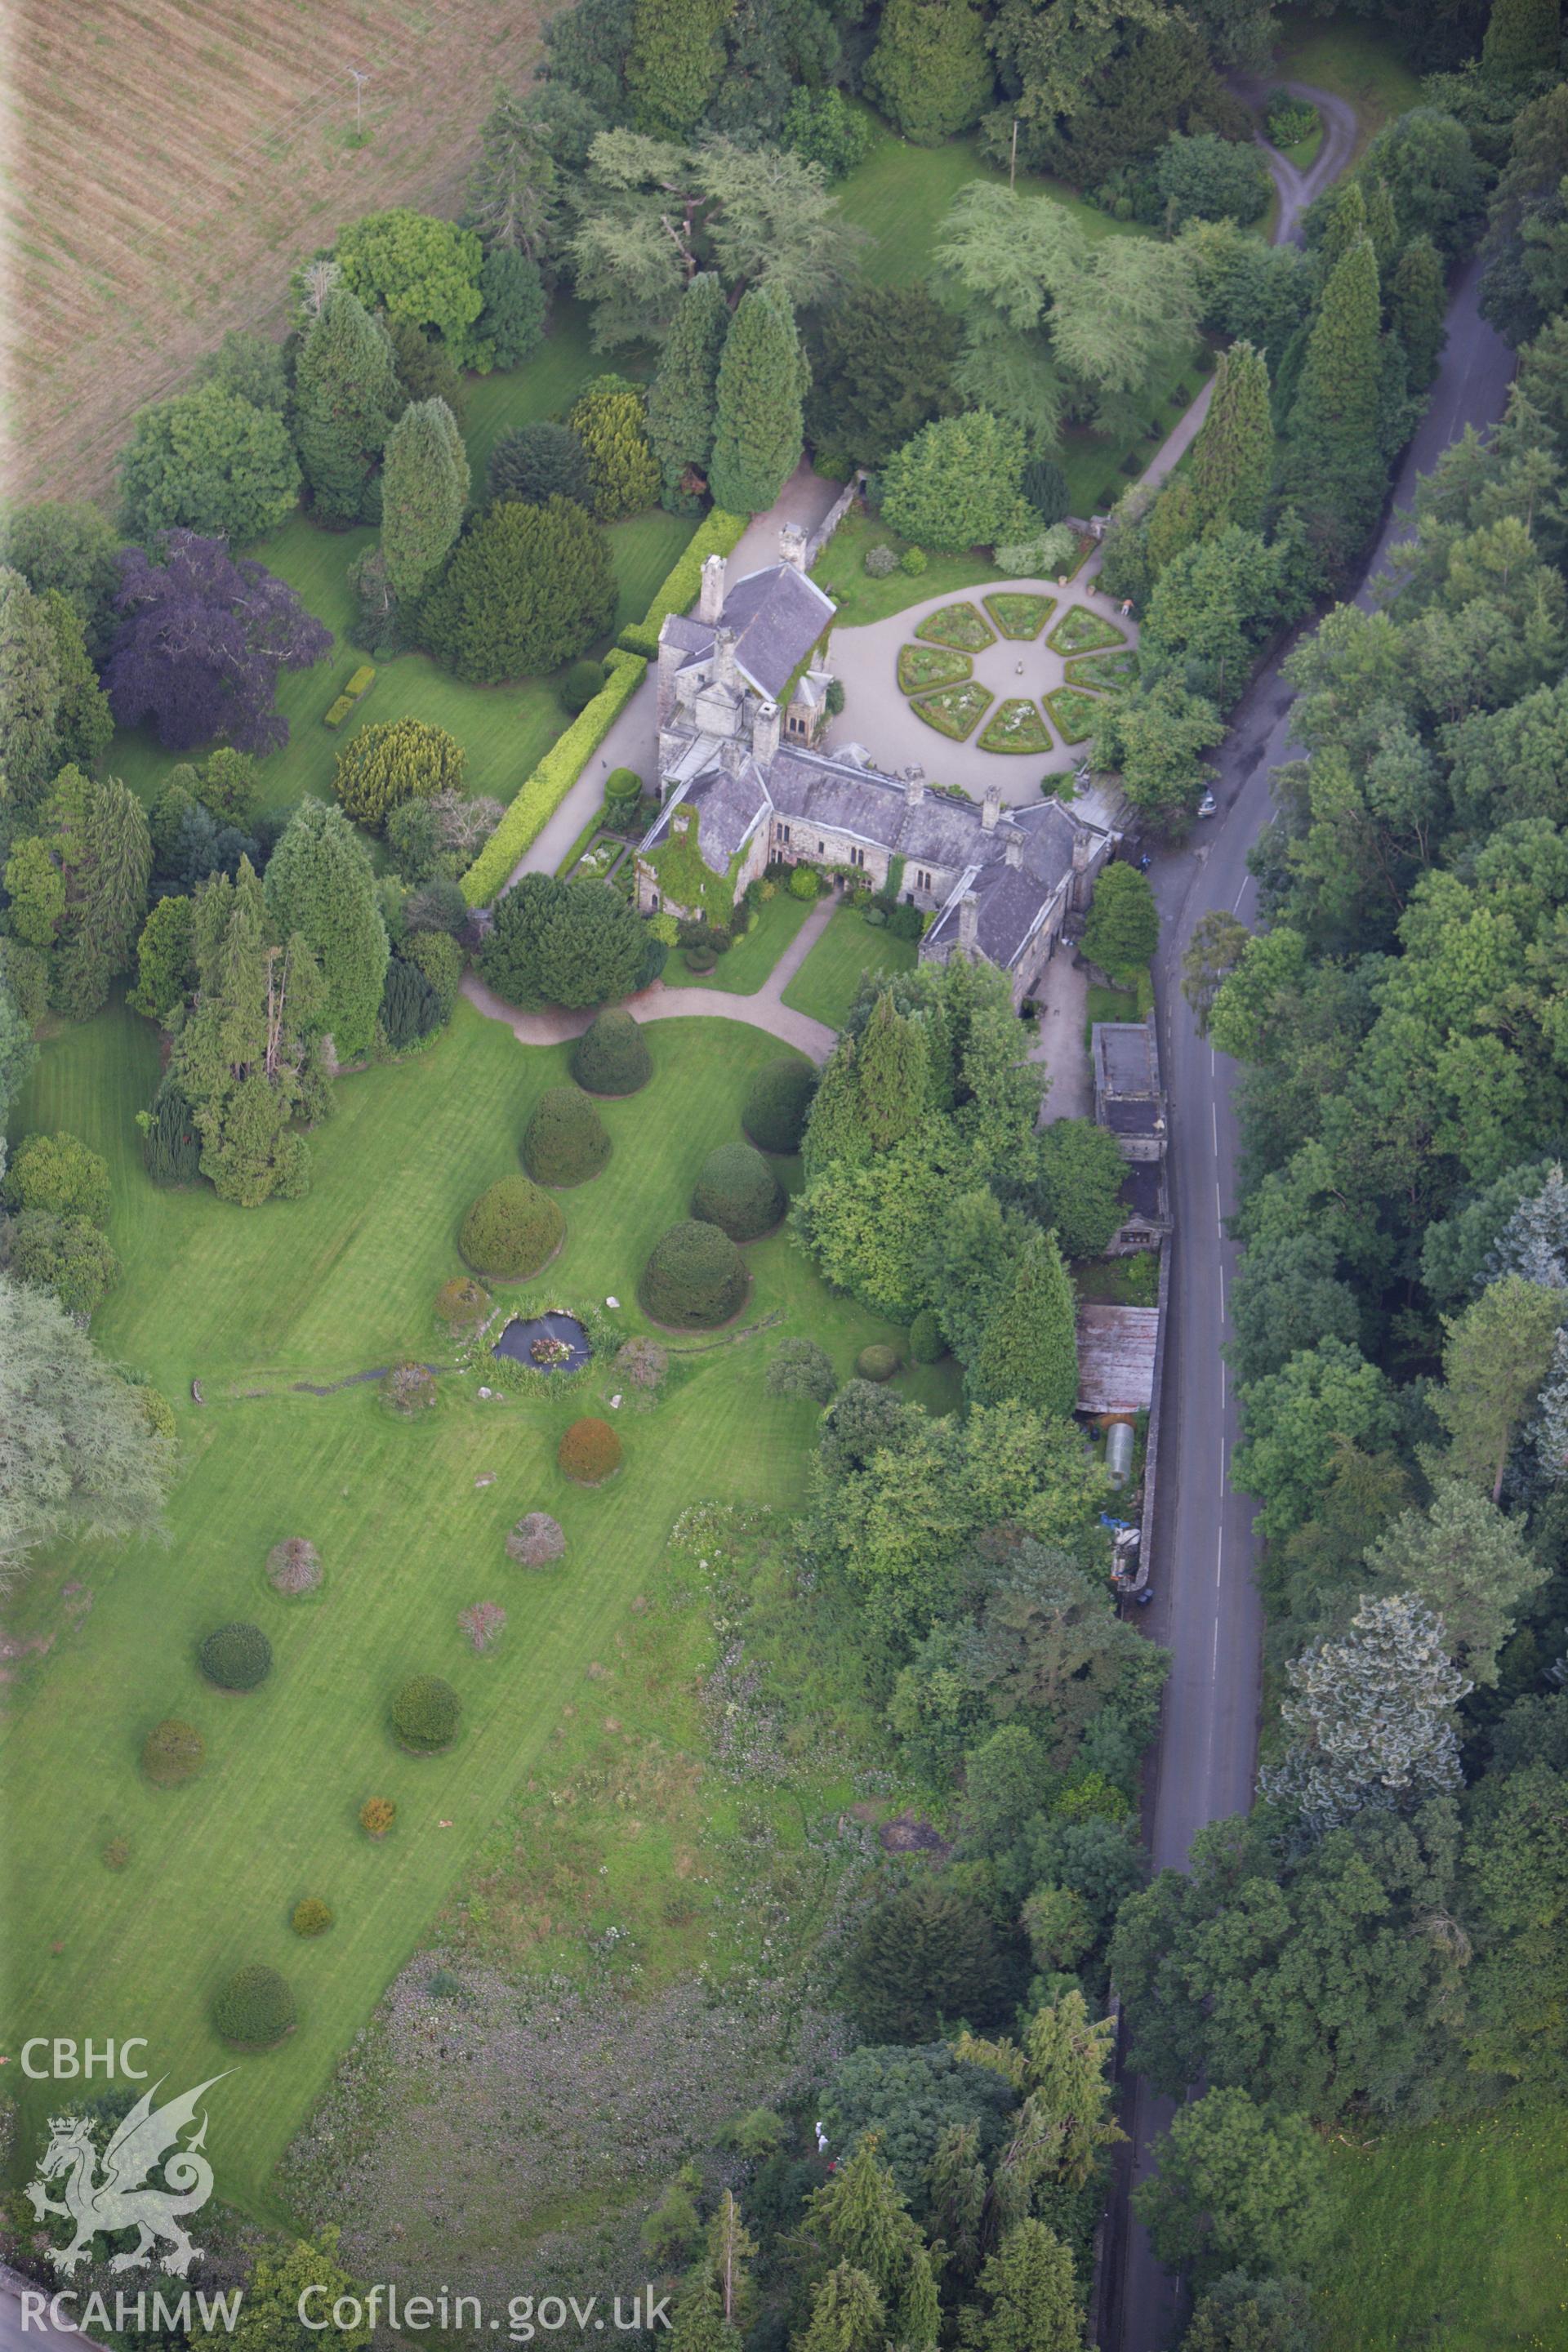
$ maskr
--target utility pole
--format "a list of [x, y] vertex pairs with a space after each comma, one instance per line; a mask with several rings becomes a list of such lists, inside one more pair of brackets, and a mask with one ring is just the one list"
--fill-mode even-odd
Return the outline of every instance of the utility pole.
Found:
[[356, 68], [349, 68], [351, 75], [355, 83], [356, 101], [356, 142], [363, 137], [363, 92], [364, 85], [370, 77], [367, 71]]
[[1015, 188], [1016, 176], [1018, 122], [1015, 116], [1012, 122], [1009, 181], [1010, 192]]

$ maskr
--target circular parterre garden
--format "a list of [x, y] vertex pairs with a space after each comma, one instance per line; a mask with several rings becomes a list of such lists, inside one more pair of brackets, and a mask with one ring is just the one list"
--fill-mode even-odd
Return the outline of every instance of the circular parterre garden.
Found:
[[[922, 722], [954, 742], [973, 740], [979, 750], [1000, 755], [1039, 755], [1052, 749], [1058, 738], [1071, 747], [1091, 735], [1100, 696], [1120, 691], [1137, 677], [1137, 655], [1116, 625], [1079, 604], [1069, 604], [1042, 637], [1058, 608], [1055, 597], [1021, 590], [987, 592], [977, 604], [963, 599], [942, 606], [915, 625], [914, 640], [900, 648], [897, 664], [898, 685]], [[1034, 648], [1012, 666], [1022, 685], [1034, 688], [1000, 697], [973, 673], [975, 660], [1000, 642]]]

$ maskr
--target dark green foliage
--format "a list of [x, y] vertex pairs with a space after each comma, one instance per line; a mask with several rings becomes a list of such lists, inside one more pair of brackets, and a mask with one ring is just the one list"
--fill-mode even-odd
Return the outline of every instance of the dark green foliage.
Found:
[[805, 1398], [825, 1406], [836, 1392], [837, 1379], [830, 1358], [816, 1342], [803, 1338], [784, 1340], [773, 1353], [764, 1380], [768, 1393]]
[[434, 985], [415, 961], [395, 953], [387, 962], [378, 1013], [379, 1021], [387, 1044], [394, 1052], [405, 1051], [439, 1029], [447, 1014]]
[[744, 1303], [749, 1281], [743, 1259], [734, 1243], [714, 1223], [694, 1219], [676, 1224], [658, 1242], [645, 1266], [639, 1293], [645, 1311], [657, 1322], [681, 1328], [714, 1328], [729, 1321]]
[[220, 1987], [213, 2002], [212, 2021], [221, 2039], [240, 2049], [259, 2050], [272, 2046], [293, 2030], [298, 2019], [295, 1999], [286, 1979], [273, 1969], [255, 1964], [241, 1968]]
[[547, 300], [538, 264], [513, 247], [495, 246], [486, 254], [479, 272], [479, 289], [483, 302], [477, 330], [479, 337], [492, 347], [496, 367], [513, 368], [530, 356], [542, 339], [547, 310]]
[[784, 1156], [799, 1151], [804, 1138], [806, 1119], [819, 1080], [819, 1072], [801, 1055], [781, 1056], [760, 1066], [750, 1080], [741, 1119], [748, 1139], [761, 1150]]
[[463, 1259], [479, 1275], [502, 1280], [523, 1279], [540, 1270], [559, 1246], [565, 1230], [562, 1211], [551, 1196], [520, 1173], [500, 1178], [477, 1198], [464, 1216], [458, 1242]]
[[76, 604], [61, 592], [48, 589], [36, 595], [18, 572], [0, 569], [0, 736], [5, 741], [8, 793], [13, 803], [30, 810], [39, 804], [58, 771], [71, 761], [90, 769], [109, 740], [114, 721], [89, 660]]
[[376, 897], [374, 877], [364, 845], [338, 807], [309, 798], [297, 808], [268, 865], [263, 888], [268, 916], [279, 938], [300, 935], [316, 956], [326, 992], [321, 1018], [332, 1036], [338, 1063], [350, 1063], [370, 1051], [388, 969], [388, 942]]
[[1104, 867], [1097, 878], [1083, 940], [1084, 953], [1113, 979], [1129, 979], [1148, 965], [1158, 943], [1159, 919], [1148, 878], [1133, 865], [1120, 860]]
[[569, 714], [576, 716], [602, 691], [606, 676], [604, 665], [596, 661], [584, 659], [574, 663], [567, 671], [559, 689], [561, 702]]
[[927, 1876], [884, 1896], [864, 1920], [849, 1946], [842, 1977], [842, 1996], [863, 2038], [880, 2042], [924, 2042], [960, 2021], [980, 2030], [1004, 2020], [1016, 1988], [1016, 1963], [1001, 1949], [987, 1913], [949, 1879]]
[[1158, 2153], [1158, 2171], [1135, 2193], [1135, 2209], [1148, 2228], [1160, 2258], [1202, 2283], [1238, 2267], [1275, 2275], [1303, 2270], [1328, 2226], [1327, 2159], [1317, 2137], [1303, 2116], [1270, 2116], [1240, 2088], [1217, 2088], [1179, 2112]]
[[1262, 1238], [1250, 1246], [1230, 1299], [1234, 1335], [1225, 1352], [1243, 1387], [1279, 1370], [1292, 1355], [1329, 1337], [1355, 1345], [1361, 1339], [1361, 1319], [1353, 1290], [1335, 1277], [1336, 1254], [1331, 1238], [1323, 1233], [1310, 1233]]
[[1037, 457], [1028, 460], [1023, 468], [1020, 486], [1024, 497], [1043, 525], [1048, 528], [1064, 520], [1068, 513], [1070, 499], [1067, 478], [1061, 467], [1053, 460]]
[[258, 408], [213, 382], [142, 410], [121, 463], [121, 518], [127, 535], [146, 542], [163, 529], [186, 529], [241, 544], [275, 527], [293, 507], [300, 489], [300, 471], [285, 422], [277, 410]]
[[0, 1224], [0, 1261], [18, 1281], [52, 1292], [68, 1314], [89, 1318], [117, 1280], [121, 1270], [119, 1259], [100, 1229], [81, 1216], [61, 1215], [45, 1209], [26, 1209]]
[[1427, 236], [1446, 259], [1455, 259], [1469, 244], [1481, 219], [1487, 178], [1461, 123], [1436, 108], [1419, 107], [1398, 114], [1374, 136], [1360, 167], [1368, 188], [1380, 179], [1387, 185], [1400, 242]]
[[[596, 880], [560, 881], [545, 875], [529, 874], [501, 897], [478, 960], [484, 981], [509, 1002], [519, 1004], [555, 1003], [575, 1008], [632, 994], [642, 982], [648, 935], [644, 922], [627, 902]], [[629, 1091], [629, 1087], [603, 1087], [582, 1078], [590, 1092]]]
[[450, 1747], [458, 1736], [462, 1706], [457, 1692], [440, 1677], [423, 1675], [406, 1682], [395, 1695], [390, 1710], [391, 1728], [399, 1745], [416, 1754], [432, 1754]]
[[877, 142], [877, 125], [850, 103], [841, 89], [829, 87], [817, 89], [795, 88], [785, 110], [780, 132], [781, 143], [805, 160], [820, 163], [830, 180], [840, 179], [864, 160]]
[[735, 514], [757, 513], [772, 506], [799, 458], [804, 439], [803, 398], [809, 373], [789, 309], [763, 288], [753, 287], [743, 295], [730, 322], [717, 374], [710, 486], [716, 504]]
[[838, 2062], [830, 2077], [824, 2097], [824, 2116], [834, 2145], [851, 2147], [868, 2131], [878, 2134], [879, 2153], [906, 2197], [922, 2200], [929, 2168], [945, 2133], [956, 2125], [973, 2130], [975, 2156], [987, 2162], [996, 2154], [1015, 2093], [997, 2073], [961, 2059], [949, 2042], [861, 2046]]
[[711, 457], [715, 429], [717, 375], [731, 317], [718, 276], [704, 270], [691, 279], [678, 309], [647, 395], [646, 429], [661, 474], [663, 503], [678, 512], [696, 504], [700, 478], [705, 476]]
[[1193, 448], [1191, 472], [1194, 515], [1199, 531], [1220, 530], [1232, 523], [1255, 533], [1261, 528], [1273, 466], [1274, 447], [1268, 367], [1260, 352], [1249, 342], [1240, 341], [1220, 354], [1210, 407]]
[[939, 1319], [932, 1308], [923, 1308], [914, 1318], [910, 1328], [910, 1349], [911, 1360], [919, 1364], [929, 1364], [940, 1361], [948, 1351]]
[[52, 944], [51, 996], [57, 1006], [77, 1019], [86, 1017], [104, 1004], [115, 975], [130, 967], [145, 913], [153, 852], [148, 824], [141, 803], [117, 777], [89, 778], [72, 766], [58, 774], [44, 811], [44, 845], [58, 865], [65, 899]]
[[494, 501], [515, 500], [525, 504], [544, 505], [553, 497], [567, 498], [586, 508], [592, 499], [586, 457], [578, 436], [567, 425], [546, 421], [512, 428], [500, 436], [491, 451], [487, 472], [488, 495]]
[[416, 598], [442, 564], [460, 528], [469, 486], [468, 462], [456, 419], [445, 400], [434, 399], [410, 404], [392, 430], [385, 446], [382, 494], [382, 549], [391, 590], [401, 602]]
[[1331, 270], [1306, 343], [1297, 395], [1290, 415], [1284, 482], [1315, 509], [1326, 509], [1354, 533], [1364, 527], [1382, 488], [1384, 477], [1380, 430], [1384, 362], [1380, 341], [1380, 301], [1377, 267], [1370, 241], [1363, 238], [1346, 251]]
[[624, 122], [631, 111], [622, 75], [631, 40], [632, 0], [581, 0], [581, 5], [556, 14], [545, 26], [545, 46], [551, 76], [564, 82], [609, 122]]
[[619, 1009], [601, 1012], [575, 1045], [572, 1056], [572, 1073], [578, 1085], [592, 1094], [611, 1097], [637, 1092], [652, 1075], [652, 1062], [643, 1033], [632, 1015]]
[[167, 1184], [189, 1184], [195, 1181], [200, 1171], [201, 1141], [191, 1103], [178, 1086], [165, 1076], [148, 1112], [141, 1115], [143, 1159], [153, 1181]]
[[744, 1243], [756, 1239], [778, 1224], [786, 1206], [785, 1196], [766, 1160], [748, 1143], [733, 1141], [710, 1152], [700, 1171], [691, 1202], [691, 1216], [719, 1227], [734, 1242]]
[[956, 551], [1007, 540], [1017, 527], [1029, 527], [1020, 488], [1026, 446], [1020, 428], [982, 408], [931, 423], [889, 458], [881, 478], [882, 511], [890, 526], [923, 548]]
[[855, 1371], [857, 1379], [879, 1384], [890, 1381], [900, 1370], [900, 1360], [896, 1349], [890, 1346], [876, 1342], [860, 1350], [856, 1360]]
[[573, 1187], [598, 1174], [610, 1158], [612, 1140], [591, 1100], [576, 1087], [560, 1086], [547, 1089], [538, 1101], [525, 1130], [521, 1149], [524, 1166], [537, 1183], [556, 1188]]
[[18, 571], [37, 598], [56, 590], [68, 598], [81, 622], [87, 650], [96, 663], [106, 656], [113, 632], [112, 596], [119, 584], [117, 555], [121, 539], [100, 507], [87, 500], [52, 500], [9, 508], [0, 514], [0, 565]]
[[1070, 1415], [1078, 1402], [1078, 1382], [1074, 1293], [1053, 1237], [1032, 1231], [1025, 1242], [1005, 1285], [987, 1319], [977, 1353], [966, 1368], [966, 1385], [977, 1401], [991, 1403], [1017, 1400], [1043, 1412]]
[[613, 522], [645, 511], [657, 501], [659, 487], [658, 467], [648, 440], [646, 397], [641, 390], [620, 376], [605, 375], [595, 379], [580, 393], [567, 421], [582, 444], [587, 467], [593, 512], [601, 522]]
[[421, 630], [433, 653], [470, 683], [495, 684], [554, 668], [579, 653], [607, 628], [615, 607], [615, 582], [607, 544], [583, 509], [572, 500], [553, 496], [542, 508], [510, 502], [493, 505], [473, 520], [421, 608]]
[[1120, 1192], [1128, 1171], [1114, 1136], [1091, 1119], [1061, 1118], [1049, 1121], [1039, 1137], [1033, 1202], [1041, 1223], [1055, 1229], [1061, 1250], [1070, 1259], [1092, 1258], [1106, 1247], [1128, 1214]]
[[1521, 79], [1536, 74], [1555, 71], [1560, 58], [1560, 7], [1557, 0], [1492, 0], [1480, 59], [1485, 73], [1500, 79]]
[[916, 145], [936, 145], [973, 126], [990, 102], [994, 86], [984, 18], [973, 0], [889, 0], [882, 14], [877, 46], [866, 71], [867, 90], [896, 127]]
[[731, 0], [632, 0], [629, 48], [625, 53], [626, 85], [637, 129], [666, 139], [683, 139], [692, 134], [715, 91], [724, 64], [720, 35], [731, 10]]
[[1311, 2315], [1310, 2290], [1302, 2280], [1252, 2277], [1241, 2270], [1223, 2273], [1198, 2300], [1183, 2344], [1183, 2352], [1319, 2352], [1320, 2339]]
[[388, 337], [350, 289], [338, 285], [328, 292], [306, 331], [296, 365], [293, 430], [313, 509], [327, 522], [349, 522], [372, 518], [376, 497], [375, 472], [392, 422], [404, 404]]
[[452, 362], [444, 344], [425, 335], [409, 319], [397, 318], [383, 320], [392, 351], [398, 384], [409, 403], [416, 404], [438, 399], [445, 402], [460, 423], [466, 408], [465, 379]]
[[1157, 158], [1154, 173], [1167, 233], [1174, 235], [1193, 221], [1233, 220], [1243, 226], [1252, 224], [1268, 209], [1273, 184], [1259, 150], [1205, 132], [1191, 136], [1173, 132]]
[[233, 1622], [216, 1629], [201, 1642], [198, 1655], [201, 1670], [209, 1681], [226, 1690], [240, 1692], [256, 1688], [269, 1674], [272, 1663], [271, 1644], [259, 1628], [245, 1622]]
[[1440, 257], [1429, 237], [1414, 238], [1400, 253], [1389, 289], [1390, 324], [1405, 352], [1412, 390], [1422, 391], [1432, 382], [1446, 339], [1447, 290]]
[[818, 457], [837, 455], [845, 465], [879, 466], [930, 421], [957, 405], [952, 379], [959, 351], [960, 323], [921, 284], [858, 287], [823, 311], [816, 321], [810, 350], [812, 383], [805, 410], [806, 429]]
[[205, 1744], [198, 1731], [179, 1718], [166, 1718], [153, 1728], [143, 1744], [141, 1759], [143, 1773], [155, 1786], [175, 1786], [198, 1774], [205, 1759]]

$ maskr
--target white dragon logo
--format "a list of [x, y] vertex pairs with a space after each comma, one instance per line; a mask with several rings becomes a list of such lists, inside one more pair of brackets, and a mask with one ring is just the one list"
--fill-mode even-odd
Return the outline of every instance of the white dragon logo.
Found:
[[[148, 2266], [160, 2241], [169, 2244], [158, 2265], [166, 2273], [184, 2277], [204, 2250], [193, 2244], [180, 2219], [202, 2208], [215, 2186], [212, 2167], [201, 2152], [205, 2139], [206, 2116], [187, 2147], [179, 2146], [179, 2135], [195, 2118], [199, 2100], [222, 2074], [153, 2110], [153, 2101], [162, 2084], [153, 2084], [116, 2126], [102, 2157], [103, 2178], [98, 2179], [99, 2156], [90, 2118], [77, 2114], [50, 2118], [50, 2137], [35, 2180], [26, 2189], [37, 2218], [59, 2215], [74, 2223], [70, 2243], [50, 2252], [57, 2273], [68, 2277], [90, 2252], [93, 2235], [138, 2231], [138, 2243], [109, 2263], [113, 2273]], [[65, 2176], [62, 2200], [49, 2199], [45, 2184]], [[161, 2165], [164, 2186], [151, 2183], [148, 2176]]]

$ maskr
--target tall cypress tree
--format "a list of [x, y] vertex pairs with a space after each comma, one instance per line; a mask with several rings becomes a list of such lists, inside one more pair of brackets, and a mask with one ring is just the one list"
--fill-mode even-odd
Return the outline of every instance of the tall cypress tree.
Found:
[[1371, 241], [1363, 236], [1341, 257], [1329, 278], [1309, 336], [1289, 430], [1290, 447], [1285, 471], [1288, 487], [1312, 509], [1326, 510], [1352, 530], [1363, 527], [1376, 505], [1384, 479], [1379, 432], [1384, 359], [1381, 339], [1378, 273]]
[[979, 1402], [1017, 1401], [1041, 1412], [1068, 1416], [1079, 1401], [1074, 1293], [1054, 1236], [1035, 1229], [1021, 1249], [1009, 1284], [988, 1319], [974, 1363], [966, 1368], [969, 1392]]
[[900, 1013], [889, 994], [879, 996], [859, 1041], [857, 1069], [860, 1120], [871, 1150], [886, 1150], [913, 1129], [923, 1115], [929, 1089], [929, 1065], [925, 1033], [918, 1022]]
[[715, 433], [710, 476], [712, 494], [719, 506], [739, 514], [761, 512], [771, 507], [800, 457], [804, 439], [803, 398], [809, 374], [791, 312], [763, 288], [752, 288], [742, 298], [730, 323], [717, 377]]
[[115, 974], [129, 968], [145, 915], [153, 848], [146, 814], [139, 799], [116, 777], [94, 779], [69, 766], [57, 778], [48, 810], [54, 826], [47, 842], [59, 860], [67, 898], [56, 945], [51, 991], [58, 1004], [75, 1018], [83, 1018], [101, 1009]]
[[391, 587], [402, 601], [416, 596], [435, 573], [458, 534], [469, 490], [469, 469], [466, 450], [454, 415], [445, 400], [436, 398], [413, 404], [398, 420], [386, 442], [382, 488], [382, 550]]
[[318, 959], [325, 992], [321, 1025], [331, 1033], [340, 1063], [360, 1058], [372, 1045], [390, 954], [370, 860], [362, 841], [338, 808], [310, 797], [297, 808], [268, 866], [263, 887], [268, 915], [279, 938], [300, 935]]
[[390, 341], [356, 297], [343, 287], [334, 287], [324, 298], [303, 341], [297, 362], [294, 404], [295, 438], [315, 509], [325, 520], [350, 521], [364, 519], [374, 509], [374, 475], [393, 421], [403, 404]]
[[1405, 352], [1412, 389], [1420, 391], [1432, 383], [1446, 334], [1446, 286], [1440, 257], [1429, 237], [1415, 237], [1400, 254], [1392, 279], [1389, 300], [1390, 324]]
[[729, 324], [729, 312], [717, 275], [704, 271], [694, 277], [682, 299], [648, 393], [647, 416], [648, 436], [662, 472], [662, 503], [673, 512], [695, 509], [696, 495], [685, 486], [689, 473], [705, 473], [711, 457], [715, 427], [717, 376]]
[[1261, 353], [1248, 341], [1239, 341], [1220, 355], [1209, 411], [1192, 451], [1191, 478], [1200, 532], [1216, 531], [1234, 522], [1253, 532], [1260, 528], [1272, 470], [1274, 446], [1267, 364]]
[[1400, 250], [1400, 234], [1392, 196], [1385, 180], [1380, 176], [1368, 183], [1363, 192], [1366, 233], [1371, 238], [1381, 278], [1391, 270]]
[[1360, 180], [1349, 179], [1340, 184], [1330, 212], [1327, 228], [1318, 255], [1321, 279], [1325, 282], [1344, 255], [1369, 231], [1365, 201]]

